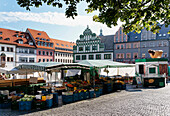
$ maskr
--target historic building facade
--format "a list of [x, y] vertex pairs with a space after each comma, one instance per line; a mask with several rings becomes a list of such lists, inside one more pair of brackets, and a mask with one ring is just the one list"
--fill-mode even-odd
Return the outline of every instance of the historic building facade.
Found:
[[[170, 25], [167, 27], [164, 26], [166, 25], [160, 25], [161, 27], [160, 32], [155, 34], [150, 31], [148, 31], [145, 29], [142, 30], [141, 33], [139, 33], [129, 32], [127, 35], [127, 41], [121, 41], [118, 39], [122, 37], [118, 37], [117, 41], [115, 38], [114, 43], [114, 60], [117, 61], [130, 63], [134, 63], [135, 59], [144, 58], [150, 58], [150, 54], [149, 56], [148, 51], [149, 49], [156, 50], [163, 50], [163, 54], [162, 57], [167, 58], [170, 60], [169, 58], [170, 54], [169, 49], [170, 49], [169, 45], [170, 35], [168, 34], [167, 34], [170, 29]], [[116, 34], [119, 33], [120, 33], [120, 28], [117, 33], [115, 34], [119, 36], [121, 34]]]
[[73, 46], [76, 45], [75, 43], [61, 40], [56, 39], [52, 39], [52, 40], [54, 44], [55, 49], [54, 56], [54, 61], [56, 62], [69, 63], [73, 63]]
[[[105, 60], [103, 59], [108, 60], [113, 60], [113, 39], [111, 40], [111, 46], [112, 46], [110, 50], [109, 44], [106, 43], [110, 43], [110, 41], [108, 41], [99, 37], [97, 37], [95, 33], [91, 33], [93, 32], [89, 29], [88, 25], [87, 27], [83, 33], [83, 35], [80, 35], [80, 39], [76, 41], [76, 45], [73, 48], [74, 62], [78, 62], [82, 60]], [[107, 45], [108, 47], [108, 48], [106, 47]]]
[[37, 48], [36, 50], [36, 54], [37, 58], [36, 57], [36, 62], [50, 62], [54, 61], [54, 44], [50, 37], [48, 36], [46, 32], [42, 31], [41, 31], [30, 29], [29, 28], [25, 31], [29, 33], [33, 41]]

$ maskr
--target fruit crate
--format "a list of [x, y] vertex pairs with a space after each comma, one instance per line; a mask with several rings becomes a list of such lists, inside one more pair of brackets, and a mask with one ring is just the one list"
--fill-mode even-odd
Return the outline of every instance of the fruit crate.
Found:
[[21, 110], [19, 111], [28, 110], [26, 111], [31, 110], [32, 102], [33, 101], [20, 101], [19, 104], [19, 110]]
[[73, 100], [74, 102], [79, 100], [79, 94], [78, 93], [74, 93], [73, 96]]
[[47, 99], [46, 102], [46, 106], [47, 108], [51, 108], [53, 104], [53, 99]]
[[84, 100], [84, 92], [80, 92], [79, 95], [79, 100]]
[[90, 97], [90, 98], [94, 98], [94, 91], [90, 91], [90, 95], [89, 93]]
[[58, 93], [52, 93], [53, 95], [53, 105], [58, 105]]
[[62, 100], [64, 104], [71, 103], [73, 102], [73, 95], [62, 95]]

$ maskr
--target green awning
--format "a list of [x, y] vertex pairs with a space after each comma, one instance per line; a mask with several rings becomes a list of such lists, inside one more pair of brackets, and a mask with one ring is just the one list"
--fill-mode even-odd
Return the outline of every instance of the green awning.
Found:
[[125, 67], [135, 67], [135, 64], [130, 64], [117, 62], [106, 60], [83, 60], [85, 61], [80, 61], [79, 64], [91, 67], [104, 68], [108, 67], [112, 68]]

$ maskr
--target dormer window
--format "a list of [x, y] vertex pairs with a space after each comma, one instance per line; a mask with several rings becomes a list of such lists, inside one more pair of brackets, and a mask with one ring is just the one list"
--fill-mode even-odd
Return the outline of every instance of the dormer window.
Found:
[[7, 41], [10, 41], [10, 38], [6, 38]]
[[41, 33], [38, 33], [38, 35], [41, 35]]
[[72, 47], [74, 46], [69, 46]]
[[35, 38], [38, 40], [39, 40], [39, 37]]
[[21, 35], [21, 38], [24, 38], [24, 35]]
[[68, 45], [65, 46], [68, 47]]
[[50, 41], [48, 38], [47, 41]]
[[159, 36], [162, 36], [162, 34], [159, 34]]
[[166, 36], [166, 34], [163, 34], [163, 36]]
[[48, 43], [48, 47], [50, 47], [50, 43]]
[[18, 34], [14, 35], [17, 37], [18, 37]]
[[60, 45], [65, 46], [63, 44]]
[[51, 47], [53, 47], [53, 43], [51, 43]]
[[0, 40], [2, 40], [2, 37], [0, 37]]
[[27, 39], [29, 39], [29, 36], [26, 36]]
[[23, 44], [23, 40], [18, 40], [19, 45], [20, 44]]
[[2, 32], [0, 32], [0, 35], [2, 35]]
[[33, 42], [31, 41], [30, 40], [29, 45], [33, 45]]
[[57, 42], [56, 45], [59, 45]]

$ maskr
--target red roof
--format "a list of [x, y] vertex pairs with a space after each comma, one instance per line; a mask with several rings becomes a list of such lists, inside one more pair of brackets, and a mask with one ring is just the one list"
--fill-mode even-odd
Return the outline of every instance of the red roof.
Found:
[[[11, 44], [18, 46], [24, 47], [28, 47], [35, 48], [35, 47], [34, 43], [33, 45], [29, 45], [29, 42], [32, 42], [32, 40], [28, 33], [19, 31], [13, 30], [8, 29], [0, 28], [0, 43]], [[19, 44], [19, 41], [23, 41], [23, 44]]]
[[[51, 37], [52, 42], [53, 40], [54, 46], [54, 47], [59, 48], [61, 48], [73, 50], [73, 46], [77, 44], [73, 42], [71, 42], [65, 41], [56, 39], [52, 39]], [[73, 53], [73, 51], [59, 50], [55, 49], [55, 51], [64, 52]]]
[[[32, 29], [27, 28], [27, 32], [30, 33], [31, 37], [32, 36], [36, 43], [37, 48], [50, 49], [54, 50], [55, 49], [53, 44], [53, 47], [49, 47], [48, 44], [52, 44], [53, 42], [51, 39], [51, 37], [50, 39], [46, 32]], [[47, 46], [43, 45], [44, 46], [38, 45], [38, 41], [39, 42], [47, 43]]]

